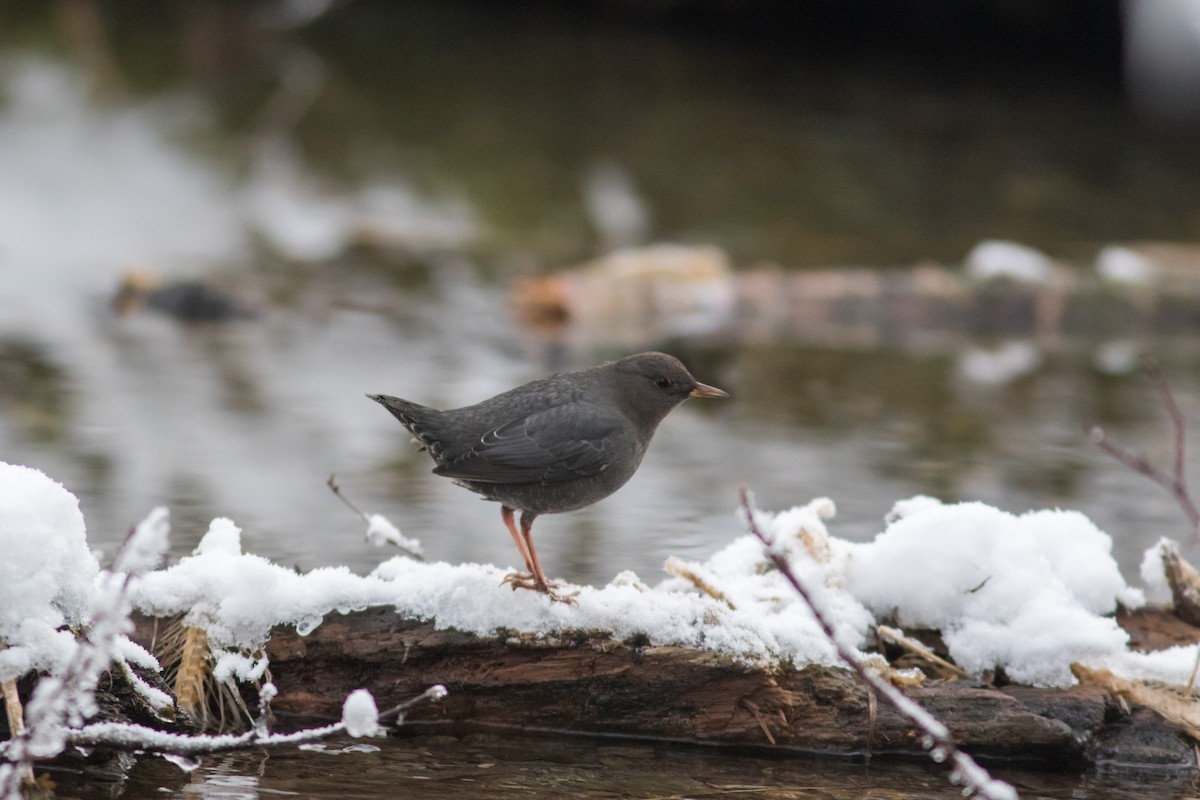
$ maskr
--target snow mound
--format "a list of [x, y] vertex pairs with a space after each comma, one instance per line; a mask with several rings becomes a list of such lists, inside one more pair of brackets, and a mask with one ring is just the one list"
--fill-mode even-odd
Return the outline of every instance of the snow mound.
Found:
[[0, 653], [0, 681], [9, 681], [31, 670], [55, 670], [74, 654], [75, 642], [71, 632], [57, 630], [64, 625], [77, 626], [84, 622], [100, 567], [86, 544], [84, 520], [75, 497], [62, 486], [36, 469], [0, 462], [0, 593], [0, 640], [9, 646]]
[[894, 615], [898, 624], [940, 629], [954, 660], [974, 674], [1002, 666], [1015, 681], [1037, 685], [1063, 686], [1073, 683], [1069, 664], [1123, 651], [1129, 638], [1111, 616], [1118, 602], [1133, 608], [1145, 602], [1140, 592], [1126, 585], [1111, 555], [1111, 540], [1080, 513], [1068, 511], [1036, 511], [1018, 517], [978, 502], [952, 505], [924, 505], [896, 520], [870, 544], [852, 545], [846, 573], [847, 589], [879, 617]]

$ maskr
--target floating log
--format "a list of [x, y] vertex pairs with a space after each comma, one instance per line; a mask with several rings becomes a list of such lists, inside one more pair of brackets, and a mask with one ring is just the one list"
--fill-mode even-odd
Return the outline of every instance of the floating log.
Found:
[[[267, 647], [273, 681], [279, 690], [274, 710], [303, 717], [338, 717], [344, 697], [357, 687], [371, 690], [381, 707], [397, 703], [439, 682], [451, 691], [443, 704], [411, 713], [409, 724], [438, 723], [502, 731], [614, 736], [711, 745], [748, 746], [849, 756], [867, 753], [921, 755], [923, 736], [889, 707], [872, 701], [865, 686], [847, 670], [822, 666], [770, 669], [748, 667], [718, 653], [630, 640], [617, 642], [599, 634], [582, 633], [556, 643], [503, 633], [491, 638], [435, 628], [432, 623], [403, 618], [390, 609], [376, 608], [344, 615], [333, 613], [311, 634], [302, 637], [289, 627], [275, 628]], [[905, 691], [945, 723], [964, 749], [978, 757], [1032, 761], [1054, 766], [1094, 764], [1119, 757], [1121, 763], [1196, 766], [1193, 746], [1179, 729], [1145, 709], [1130, 710], [1099, 686], [1042, 689], [1012, 685], [997, 687], [976, 681], [929, 681]], [[1170, 615], [1152, 611], [1125, 615], [1139, 631], [1155, 628], [1146, 618]], [[1194, 642], [1200, 629], [1188, 626]]]
[[516, 318], [528, 328], [557, 338], [575, 337], [588, 342], [641, 343], [679, 336], [712, 336], [744, 343], [791, 341], [833, 347], [897, 347], [918, 352], [945, 352], [959, 348], [964, 337], [986, 339], [1022, 338], [1053, 348], [1120, 338], [1190, 339], [1200, 321], [1200, 247], [1145, 244], [1106, 250], [1095, 269], [1055, 262], [1040, 255], [1044, 267], [1035, 279], [926, 263], [909, 267], [786, 270], [773, 265], [750, 265], [736, 270], [719, 248], [660, 245], [619, 251], [577, 267], [515, 282], [508, 293]]

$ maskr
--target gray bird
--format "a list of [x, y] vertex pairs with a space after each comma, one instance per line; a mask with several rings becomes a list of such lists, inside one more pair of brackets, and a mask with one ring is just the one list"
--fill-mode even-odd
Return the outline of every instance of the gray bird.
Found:
[[[539, 562], [530, 533], [537, 516], [576, 510], [605, 498], [626, 483], [639, 466], [657, 426], [669, 412], [689, 397], [729, 397], [724, 391], [697, 381], [676, 357], [651, 351], [583, 370], [556, 374], [518, 387], [471, 406], [450, 410], [438, 410], [388, 395], [367, 395], [387, 408], [406, 427], [436, 463], [434, 474], [453, 478], [460, 485], [501, 504], [502, 517], [525, 562], [527, 572], [508, 574], [503, 583], [544, 593], [554, 600], [572, 602], [569, 596], [554, 591], [558, 584], [547, 580]], [[514, 511], [521, 511], [519, 534], [514, 521]]]

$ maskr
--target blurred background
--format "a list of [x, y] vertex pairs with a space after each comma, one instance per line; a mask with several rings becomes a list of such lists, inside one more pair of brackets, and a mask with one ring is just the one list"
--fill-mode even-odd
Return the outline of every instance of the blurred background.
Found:
[[382, 391], [440, 407], [464, 405], [544, 374], [652, 348], [671, 351], [734, 399], [690, 402], [665, 421], [638, 475], [614, 497], [583, 511], [538, 522], [538, 545], [548, 572], [573, 581], [604, 582], [626, 568], [655, 583], [666, 555], [703, 558], [737, 535], [736, 486], [748, 483], [764, 508], [784, 508], [826, 494], [839, 504], [833, 534], [869, 540], [895, 501], [916, 493], [987, 502], [1014, 512], [1057, 506], [1082, 510], [1113, 536], [1125, 577], [1134, 581], [1142, 550], [1162, 536], [1187, 537], [1188, 523], [1166, 492], [1102, 454], [1082, 433], [1091, 424], [1167, 466], [1172, 454], [1171, 428], [1140, 360], [1157, 359], [1195, 430], [1200, 430], [1200, 157], [1200, 24], [1194, 2], [1151, 0], [809, 2], [387, 2], [314, 0], [168, 3], [11, 0], [0, 13], [0, 458], [41, 468], [79, 495], [93, 545], [108, 550], [154, 505], [171, 506], [176, 556], [190, 552], [215, 515], [242, 525], [244, 548], [301, 568], [343, 563], [363, 572], [389, 554], [365, 543], [362, 523], [324, 487], [330, 473], [364, 510], [384, 513], [434, 558], [512, 564], [518, 558], [494, 506], [434, 475], [401, 426], [362, 395]]

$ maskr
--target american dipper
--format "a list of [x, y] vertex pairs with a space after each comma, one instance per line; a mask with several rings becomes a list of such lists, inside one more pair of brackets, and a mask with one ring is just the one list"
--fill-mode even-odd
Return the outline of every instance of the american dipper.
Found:
[[[689, 397], [728, 397], [724, 391], [698, 382], [676, 357], [650, 351], [584, 370], [556, 374], [512, 389], [477, 404], [453, 410], [439, 410], [387, 395], [367, 395], [387, 408], [407, 428], [438, 465], [432, 471], [501, 504], [502, 517], [529, 571], [510, 573], [503, 581], [513, 587], [541, 591], [554, 600], [570, 602], [570, 596], [554, 592], [559, 584], [546, 580], [531, 537], [531, 526], [538, 515], [573, 511], [601, 500], [620, 488], [636, 471], [659, 423], [670, 411]], [[514, 511], [521, 511], [519, 535], [514, 521]]]

